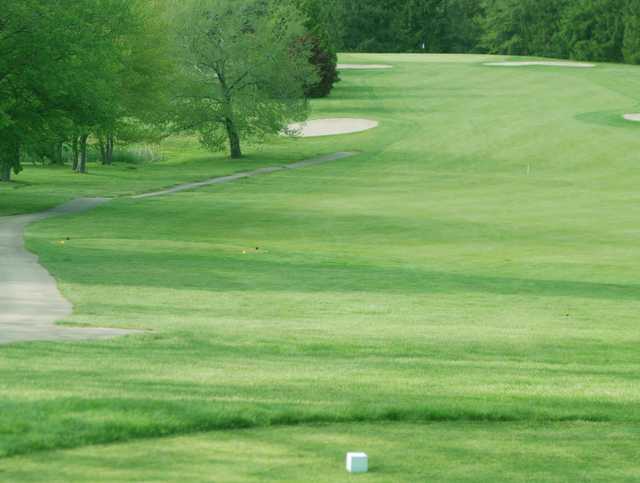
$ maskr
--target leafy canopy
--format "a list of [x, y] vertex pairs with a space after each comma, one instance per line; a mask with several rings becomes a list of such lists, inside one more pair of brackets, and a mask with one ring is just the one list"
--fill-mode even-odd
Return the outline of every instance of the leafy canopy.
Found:
[[279, 133], [290, 121], [304, 119], [307, 114], [308, 104], [304, 95], [304, 86], [315, 79], [317, 74], [309, 62], [310, 50], [308, 43], [304, 41], [304, 17], [291, 3], [284, 1], [246, 0], [189, 0], [176, 6], [175, 26], [177, 53], [182, 62], [182, 79], [178, 86], [178, 122], [183, 128], [197, 130], [204, 145], [212, 149], [221, 149], [227, 140], [234, 156], [234, 142], [241, 140], [261, 139], [268, 135]]

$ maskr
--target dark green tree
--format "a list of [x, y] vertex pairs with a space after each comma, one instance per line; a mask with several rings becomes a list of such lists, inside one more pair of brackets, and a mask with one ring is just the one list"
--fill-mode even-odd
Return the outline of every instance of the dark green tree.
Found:
[[491, 53], [519, 55], [562, 56], [563, 45], [560, 39], [561, 16], [568, 0], [487, 0], [484, 6], [485, 15], [483, 21], [485, 33], [482, 42], [483, 47]]
[[623, 53], [624, 61], [633, 64], [640, 64], [640, 1], [636, 0], [628, 0], [626, 7], [624, 10], [624, 28]]
[[60, 121], [63, 116], [55, 102], [60, 90], [61, 70], [57, 63], [64, 55], [64, 42], [59, 38], [65, 34], [56, 21], [56, 9], [41, 0], [4, 0], [0, 14], [0, 181], [10, 181], [12, 173], [18, 174], [21, 170], [21, 157], [26, 145], [44, 140], [44, 131], [52, 132], [49, 127]]
[[337, 55], [338, 49], [341, 45], [341, 27], [344, 16], [344, 3], [339, 0], [295, 0], [295, 4], [305, 16], [305, 26], [308, 32], [301, 40], [308, 43], [311, 48], [310, 63], [316, 67], [319, 77], [314, 83], [305, 87], [305, 94], [309, 97], [325, 97], [330, 93], [335, 83], [339, 81], [339, 77], [337, 67], [338, 59]]
[[61, 163], [65, 142], [72, 149], [75, 169], [80, 172], [86, 172], [87, 151], [90, 136], [105, 132], [111, 137], [121, 121], [133, 117], [148, 120], [150, 112], [158, 113], [164, 83], [168, 82], [165, 68], [167, 52], [163, 47], [168, 45], [164, 28], [159, 25], [155, 0], [3, 0], [0, 12], [0, 179], [6, 181], [21, 169], [21, 158], [27, 154]]
[[565, 56], [579, 60], [623, 62], [623, 47], [625, 27], [624, 14], [626, 0], [573, 0], [565, 5], [562, 17], [562, 23], [560, 28], [563, 40]]

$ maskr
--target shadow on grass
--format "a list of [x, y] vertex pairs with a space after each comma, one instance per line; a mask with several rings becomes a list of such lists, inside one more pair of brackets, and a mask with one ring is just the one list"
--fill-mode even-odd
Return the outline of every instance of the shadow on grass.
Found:
[[[451, 294], [480, 293], [498, 295], [540, 297], [563, 297], [628, 301], [640, 301], [640, 284], [618, 284], [571, 280], [552, 280], [446, 272], [399, 266], [382, 266], [340, 259], [320, 259], [312, 254], [294, 257], [286, 255], [243, 255], [239, 249], [237, 255], [226, 252], [176, 253], [171, 251], [144, 252], [73, 247], [73, 266], [62, 267], [57, 264], [67, 265], [69, 261], [64, 253], [54, 256], [37, 247], [44, 263], [60, 276], [63, 283], [103, 286], [124, 286], [166, 288], [174, 290], [203, 290], [211, 292], [225, 292], [278, 291], [299, 293], [340, 292], [372, 292], [394, 294]], [[99, 280], [94, 277], [96, 269], [100, 274]]]
[[[0, 406], [0, 458], [55, 449], [65, 449], [89, 445], [112, 443], [213, 431], [312, 424], [396, 422], [508, 422], [529, 421], [538, 423], [547, 422], [571, 422], [575, 421], [610, 422], [613, 414], [620, 413], [624, 406], [611, 403], [587, 405], [573, 409], [566, 400], [555, 398], [541, 398], [534, 407], [524, 399], [518, 404], [499, 403], [493, 404], [474, 399], [450, 404], [443, 402], [411, 407], [394, 406], [390, 404], [362, 406], [344, 406], [323, 410], [303, 408], [294, 405], [240, 404], [217, 404], [205, 401], [188, 401], [125, 399], [94, 399], [69, 398], [60, 400], [27, 402], [1, 401]], [[627, 420], [636, 422], [637, 414], [629, 414]]]
[[[599, 111], [583, 113], [576, 115], [574, 119], [585, 123], [603, 126], [621, 128], [625, 128], [630, 130], [635, 129], [640, 129], [640, 123], [629, 121], [624, 119], [622, 116], [628, 112], [622, 109], [621, 109], [614, 111]], [[636, 112], [631, 110], [627, 113]]]

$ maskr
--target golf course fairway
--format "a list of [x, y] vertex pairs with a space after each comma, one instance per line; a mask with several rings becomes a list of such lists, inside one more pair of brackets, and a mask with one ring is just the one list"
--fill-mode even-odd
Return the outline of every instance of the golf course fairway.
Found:
[[[62, 169], [27, 166], [14, 186], [0, 187], [0, 215], [35, 212], [81, 196], [106, 196], [116, 198], [90, 212], [40, 221], [27, 228], [26, 243], [55, 278], [75, 310], [64, 325], [141, 330], [138, 334], [107, 340], [20, 343], [0, 346], [0, 481], [353, 481], [343, 468], [346, 451], [367, 451], [371, 471], [357, 481], [636, 481], [640, 479], [640, 255], [640, 125], [622, 118], [640, 107], [640, 67], [606, 64], [583, 70], [540, 65], [504, 68], [484, 64], [529, 59], [472, 55], [347, 55], [339, 56], [344, 64], [384, 64], [394, 68], [345, 70], [330, 98], [313, 102], [312, 119], [354, 118], [378, 121], [378, 128], [351, 135], [271, 140], [238, 162], [202, 150], [192, 138], [167, 140], [163, 160], [138, 166], [92, 167], [84, 179]], [[352, 157], [150, 199], [130, 199], [132, 195], [194, 181], [337, 153], [356, 152]]]

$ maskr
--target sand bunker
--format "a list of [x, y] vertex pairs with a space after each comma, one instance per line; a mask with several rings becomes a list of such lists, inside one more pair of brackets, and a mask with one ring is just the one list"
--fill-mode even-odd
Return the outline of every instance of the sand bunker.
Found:
[[640, 122], [640, 113], [636, 113], [632, 114], [626, 114], [623, 116], [625, 120], [630, 121], [636, 122]]
[[391, 65], [377, 64], [338, 64], [337, 66], [338, 70], [359, 70], [380, 69], [389, 69], [393, 67]]
[[365, 119], [343, 118], [333, 118], [327, 119], [312, 120], [301, 123], [294, 123], [289, 125], [286, 133], [302, 137], [312, 137], [327, 136], [360, 132], [375, 128], [380, 124], [376, 121]]
[[496, 62], [486, 63], [483, 65], [490, 66], [517, 67], [524, 66], [542, 66], [563, 67], [586, 68], [594, 68], [596, 64], [573, 62], [565, 62], [543, 61], [506, 61], [504, 62]]

